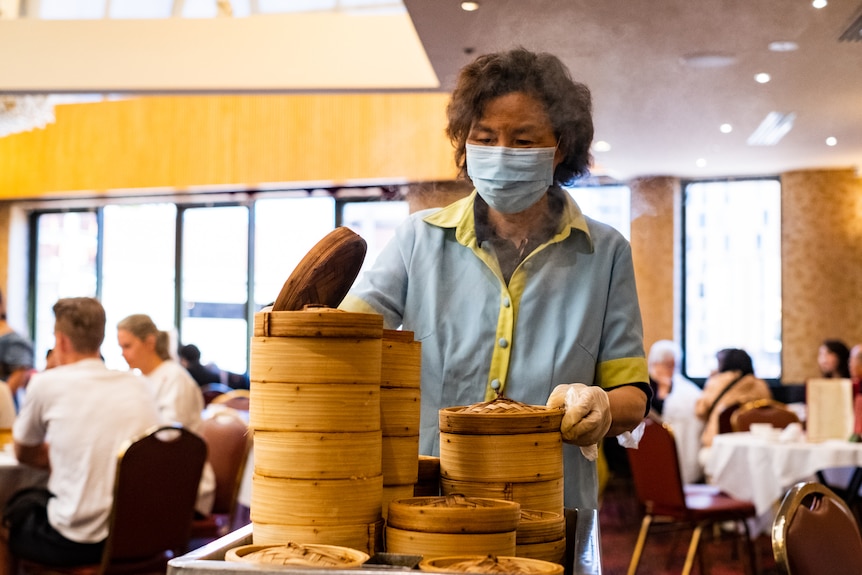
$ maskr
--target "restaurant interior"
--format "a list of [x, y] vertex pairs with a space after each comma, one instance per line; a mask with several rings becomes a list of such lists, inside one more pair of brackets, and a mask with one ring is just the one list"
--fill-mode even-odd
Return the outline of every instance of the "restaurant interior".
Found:
[[[804, 402], [806, 381], [818, 376], [817, 349], [825, 338], [862, 344], [862, 100], [862, 4], [857, 0], [720, 0], [698, 4], [687, 0], [572, 2], [553, 0], [166, 0], [143, 3], [130, 0], [0, 0], [0, 48], [12, 57], [0, 59], [0, 279], [10, 325], [34, 338], [39, 362], [52, 341], [50, 307], [56, 297], [121, 292], [99, 259], [107, 252], [100, 230], [108, 209], [171, 205], [167, 226], [154, 231], [172, 236], [166, 248], [142, 226], [122, 242], [125, 250], [158, 244], [167, 275], [147, 263], [130, 274], [136, 288], [164, 300], [157, 310], [136, 296], [109, 311], [109, 321], [134, 312], [151, 313], [183, 343], [205, 343], [207, 324], [195, 324], [189, 301], [213, 303], [211, 315], [230, 309], [233, 357], [226, 359], [201, 344], [206, 359], [234, 372], [248, 372], [254, 314], [273, 299], [298, 260], [328, 230], [349, 221], [345, 205], [403, 203], [405, 213], [447, 204], [473, 190], [456, 176], [451, 145], [444, 132], [446, 104], [458, 70], [479, 54], [520, 46], [557, 55], [592, 92], [595, 134], [591, 175], [576, 185], [593, 193], [624, 188], [627, 235], [631, 243], [647, 351], [657, 340], [676, 340], [692, 358], [682, 371], [702, 385], [717, 348], [755, 346], [776, 365], [762, 374], [781, 401]], [[744, 266], [732, 261], [690, 283], [701, 264], [691, 259], [691, 201], [700, 186], [765, 181], [778, 182], [776, 256]], [[176, 215], [223, 208], [242, 209], [242, 244], [227, 246], [215, 224], [203, 229], [202, 244], [240, 251], [238, 269], [221, 252], [201, 263], [201, 283], [240, 285], [220, 302], [184, 293], [181, 279], [196, 277]], [[88, 294], [64, 292], [83, 284], [60, 281], [64, 268], [46, 264], [47, 252], [67, 245], [61, 240], [48, 244], [38, 218], [82, 213], [93, 216]], [[265, 201], [328, 198], [333, 206], [319, 227], [302, 230], [303, 208], [294, 208], [281, 233], [263, 241], [261, 231]], [[720, 308], [696, 329], [693, 296], [707, 281], [722, 288], [727, 306], [765, 317], [755, 328]], [[713, 230], [723, 243], [735, 236], [761, 237], [759, 222], [734, 205]], [[371, 215], [370, 231], [387, 240], [386, 217]], [[118, 350], [105, 350], [106, 362], [121, 361]], [[752, 294], [768, 283], [777, 291]]]

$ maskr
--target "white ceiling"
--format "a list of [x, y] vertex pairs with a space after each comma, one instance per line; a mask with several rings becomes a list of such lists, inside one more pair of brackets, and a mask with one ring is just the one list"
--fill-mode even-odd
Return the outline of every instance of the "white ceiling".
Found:
[[[633, 176], [666, 175], [693, 177], [769, 175], [797, 169], [862, 166], [862, 41], [839, 41], [840, 36], [862, 12], [859, 0], [832, 0], [820, 11], [807, 0], [482, 0], [478, 11], [463, 12], [459, 0], [403, 0], [443, 89], [451, 89], [457, 70], [476, 54], [517, 46], [558, 54], [569, 67], [574, 78], [587, 84], [593, 92], [596, 139], [610, 143], [612, 151], [595, 154], [597, 172], [625, 179]], [[748, 146], [746, 140], [770, 111], [796, 114], [795, 127], [774, 146]], [[736, 63], [722, 68], [692, 68], [680, 64], [683, 56], [698, 53], [733, 55]], [[799, 50], [788, 52], [769, 51], [770, 42], [796, 41]], [[754, 75], [767, 71], [773, 79], [765, 85], [754, 82]], [[725, 135], [718, 130], [722, 123], [731, 123], [734, 131]], [[833, 148], [824, 143], [830, 135], [838, 140]]]
[[[839, 41], [839, 37], [862, 13], [861, 0], [829, 0], [826, 8], [815, 9], [809, 0], [480, 0], [480, 10], [466, 13], [455, 0], [379, 0], [313, 0], [331, 13], [284, 14], [302, 4], [307, 12], [311, 0], [230, 0], [233, 17], [217, 17], [217, 0], [147, 0], [176, 16], [167, 20], [109, 20], [113, 13], [138, 6], [145, 0], [74, 0], [101, 6], [101, 20], [37, 20], [49, 6], [67, 6], [72, 0], [0, 0], [0, 50], [16, 57], [0, 59], [0, 92], [241, 92], [450, 90], [459, 69], [477, 54], [518, 46], [555, 53], [568, 65], [574, 78], [587, 84], [593, 92], [596, 139], [610, 143], [610, 152], [596, 152], [593, 173], [625, 180], [637, 176], [666, 175], [688, 178], [771, 175], [793, 170], [823, 168], [854, 168], [862, 167], [862, 41]], [[795, 114], [795, 127], [774, 146], [749, 146], [746, 141], [767, 113]], [[693, 68], [681, 64], [681, 57], [693, 54], [719, 54], [732, 57], [734, 63], [723, 68]], [[770, 42], [794, 41], [799, 49], [789, 52], [769, 51]], [[377, 5], [370, 14], [357, 15], [351, 4]], [[769, 72], [773, 80], [764, 85], [753, 81], [756, 73]], [[734, 128], [728, 135], [718, 130], [725, 122]], [[827, 137], [835, 137], [838, 145], [826, 146]]]

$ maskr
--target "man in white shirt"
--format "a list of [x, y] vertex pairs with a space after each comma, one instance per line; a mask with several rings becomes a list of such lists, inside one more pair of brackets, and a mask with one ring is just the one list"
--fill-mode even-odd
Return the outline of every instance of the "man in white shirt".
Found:
[[65, 298], [54, 304], [57, 367], [33, 376], [23, 405], [13, 428], [16, 455], [20, 462], [50, 469], [48, 492], [32, 491], [11, 500], [4, 511], [4, 522], [8, 530], [8, 550], [15, 556], [57, 566], [71, 566], [98, 563], [107, 536], [117, 457], [123, 443], [142, 435], [160, 421], [152, 392], [143, 378], [134, 374], [107, 369], [99, 355], [105, 332], [105, 312], [98, 300], [91, 298]]

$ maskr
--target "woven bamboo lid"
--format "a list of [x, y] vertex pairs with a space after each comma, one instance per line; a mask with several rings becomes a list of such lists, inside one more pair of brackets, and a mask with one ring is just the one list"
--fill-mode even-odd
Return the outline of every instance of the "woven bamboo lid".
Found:
[[378, 314], [364, 314], [323, 307], [309, 307], [299, 311], [262, 311], [255, 314], [253, 336], [258, 337], [362, 338], [382, 338], [383, 330], [383, 318]]
[[273, 305], [273, 311], [301, 310], [305, 305], [319, 305], [335, 308], [339, 305], [358, 275], [366, 254], [367, 247], [365, 240], [348, 228], [343, 226], [337, 228], [325, 236], [305, 255], [285, 282]]
[[431, 572], [471, 573], [517, 575], [558, 575], [563, 573], [564, 569], [562, 565], [541, 560], [517, 557], [489, 556], [455, 556], [430, 558], [422, 561], [419, 566], [421, 570]]
[[439, 426], [441, 432], [482, 435], [511, 435], [515, 434], [558, 431], [565, 412], [564, 408], [551, 408], [526, 404], [503, 397], [499, 397], [491, 401], [467, 406], [460, 406], [444, 408], [439, 411]]
[[391, 501], [388, 510], [388, 525], [404, 530], [440, 533], [497, 533], [516, 530], [520, 519], [520, 504], [516, 502], [483, 498], [467, 497], [457, 494], [438, 497], [416, 497]]
[[311, 544], [300, 544], [292, 542], [282, 545], [245, 545], [228, 550], [224, 559], [229, 562], [240, 562], [308, 568], [350, 568], [359, 567], [369, 559], [369, 554], [350, 548], [329, 545]]

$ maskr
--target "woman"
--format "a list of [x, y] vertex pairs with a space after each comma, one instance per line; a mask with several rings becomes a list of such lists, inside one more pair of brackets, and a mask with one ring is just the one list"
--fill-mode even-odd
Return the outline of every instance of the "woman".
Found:
[[5, 381], [13, 397], [26, 386], [30, 373], [34, 366], [34, 355], [32, 343], [16, 332], [7, 322], [5, 301], [0, 291], [0, 380]]
[[848, 347], [842, 341], [834, 339], [828, 339], [823, 341], [818, 350], [817, 362], [823, 378], [850, 378], [849, 365], [850, 352]]
[[353, 287], [341, 307], [348, 310], [383, 314], [385, 327], [409, 329], [422, 344], [422, 377], [420, 453], [439, 454], [438, 409], [490, 400], [498, 394], [530, 404], [566, 405], [563, 423], [566, 507], [597, 508], [598, 487], [595, 462], [586, 457], [606, 435], [618, 435], [636, 428], [647, 412], [649, 389], [630, 245], [615, 229], [585, 217], [563, 186], [588, 172], [593, 131], [590, 93], [586, 86], [575, 82], [557, 57], [518, 49], [481, 56], [462, 70], [448, 106], [448, 134], [455, 147], [455, 160], [462, 176], [469, 176], [476, 191], [444, 208], [415, 213], [403, 223], [370, 270]]
[[[151, 383], [155, 396], [161, 419], [167, 423], [178, 423], [196, 433], [202, 421], [202, 413], [204, 406], [203, 394], [195, 380], [169, 353], [169, 334], [158, 329], [150, 317], [144, 314], [133, 314], [120, 321], [117, 326], [117, 337], [123, 356], [130, 368], [139, 370]], [[200, 514], [207, 515], [211, 510], [215, 493], [215, 477], [211, 466], [207, 464], [204, 470], [196, 508]]]
[[[702, 437], [702, 446], [706, 448], [711, 446], [713, 438], [718, 432], [718, 419], [721, 412], [726, 408], [735, 404], [740, 404], [759, 399], [772, 399], [772, 394], [766, 382], [754, 375], [752, 360], [748, 353], [740, 349], [728, 348], [718, 351], [717, 356], [718, 364], [717, 371], [707, 379], [701, 396], [696, 403], [695, 410], [696, 415], [706, 422]], [[701, 453], [701, 462], [705, 461], [705, 455]]]

